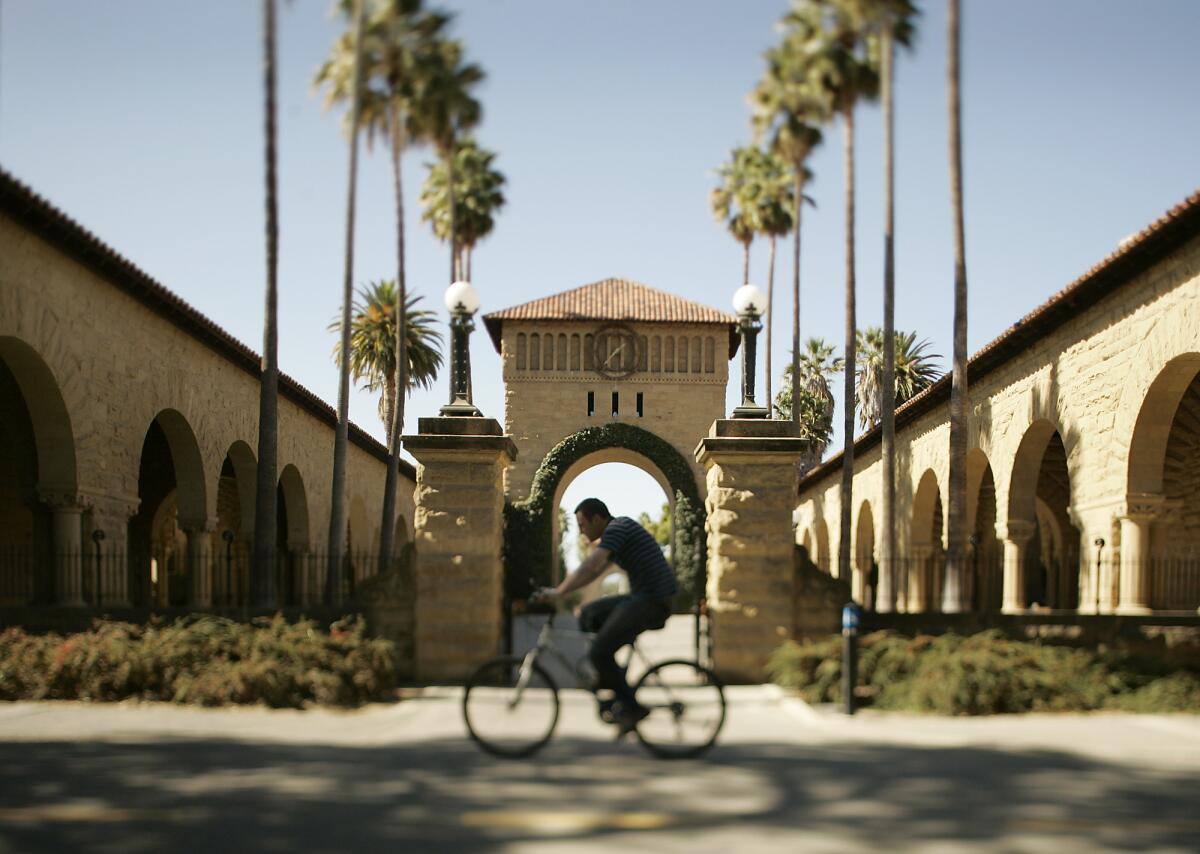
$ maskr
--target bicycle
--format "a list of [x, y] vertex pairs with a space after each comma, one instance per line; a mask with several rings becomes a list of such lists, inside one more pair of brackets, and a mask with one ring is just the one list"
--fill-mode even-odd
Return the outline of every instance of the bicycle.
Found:
[[[467, 681], [463, 699], [463, 715], [469, 735], [484, 751], [506, 758], [523, 758], [533, 755], [549, 741], [558, 723], [560, 706], [558, 685], [538, 660], [544, 655], [556, 659], [568, 672], [579, 671], [555, 645], [552, 634], [556, 612], [552, 612], [540, 631], [535, 645], [525, 656], [499, 656], [482, 664]], [[692, 660], [672, 659], [651, 664], [635, 645], [631, 645], [631, 661], [636, 659], [647, 668], [634, 687], [636, 701], [650, 713], [632, 730], [641, 744], [655, 756], [668, 759], [696, 757], [713, 746], [723, 726], [727, 712], [722, 681], [711, 671]], [[595, 687], [588, 687], [589, 692], [600, 702]], [[593, 681], [585, 676], [580, 683], [590, 686]]]

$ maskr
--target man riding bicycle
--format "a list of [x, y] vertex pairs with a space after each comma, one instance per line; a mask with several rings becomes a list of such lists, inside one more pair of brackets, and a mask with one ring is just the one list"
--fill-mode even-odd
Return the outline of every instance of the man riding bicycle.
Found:
[[584, 561], [556, 587], [539, 591], [537, 598], [552, 603], [600, 578], [611, 561], [623, 568], [629, 577], [629, 594], [605, 597], [585, 605], [580, 614], [580, 628], [595, 634], [588, 654], [597, 674], [597, 688], [612, 691], [611, 709], [602, 708], [602, 713], [609, 711], [621, 734], [631, 731], [649, 712], [637, 704], [622, 668], [615, 662], [615, 654], [622, 647], [631, 643], [644, 631], [663, 628], [670, 613], [678, 588], [674, 572], [654, 538], [636, 521], [628, 517], [613, 518], [603, 501], [588, 497], [577, 506], [575, 514], [580, 530], [590, 541], [600, 541]]

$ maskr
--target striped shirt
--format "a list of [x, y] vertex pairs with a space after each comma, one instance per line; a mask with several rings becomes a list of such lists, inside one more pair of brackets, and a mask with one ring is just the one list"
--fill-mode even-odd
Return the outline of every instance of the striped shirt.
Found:
[[662, 549], [652, 536], [636, 521], [628, 517], [618, 517], [611, 520], [604, 530], [599, 545], [612, 553], [612, 560], [625, 570], [629, 577], [631, 593], [655, 599], [665, 600], [674, 597], [678, 590], [674, 571], [663, 555]]

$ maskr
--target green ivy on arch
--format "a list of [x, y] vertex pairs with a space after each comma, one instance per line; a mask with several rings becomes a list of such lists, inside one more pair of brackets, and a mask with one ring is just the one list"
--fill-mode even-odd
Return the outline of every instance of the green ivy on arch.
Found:
[[637, 453], [651, 461], [665, 477], [674, 495], [672, 558], [681, 587], [681, 601], [694, 602], [704, 580], [706, 551], [704, 502], [697, 489], [692, 469], [676, 449], [663, 439], [646, 430], [632, 425], [615, 422], [582, 430], [567, 437], [549, 452], [535, 473], [528, 496], [524, 501], [505, 504], [505, 541], [506, 594], [513, 599], [526, 598], [531, 591], [531, 581], [538, 586], [550, 584], [554, 558], [551, 545], [554, 512], [553, 499], [564, 473], [576, 462], [589, 454], [612, 448], [620, 448]]

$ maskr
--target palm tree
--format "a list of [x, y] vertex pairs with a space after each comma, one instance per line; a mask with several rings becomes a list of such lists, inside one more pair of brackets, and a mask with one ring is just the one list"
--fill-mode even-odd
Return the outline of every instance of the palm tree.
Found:
[[880, 423], [887, 392], [888, 373], [892, 374], [892, 396], [898, 406], [934, 383], [940, 376], [935, 361], [942, 356], [926, 352], [931, 343], [927, 340], [916, 341], [916, 332], [896, 332], [892, 371], [886, 371], [887, 348], [885, 332], [879, 326], [859, 330], [857, 342], [858, 352], [856, 384], [860, 426], [866, 430]]
[[[358, 297], [353, 304], [350, 360], [350, 374], [355, 381], [362, 381], [365, 391], [381, 393], [378, 411], [385, 426], [394, 423], [399, 381], [394, 343], [397, 336], [395, 325], [396, 283], [391, 280], [382, 280], [358, 290]], [[442, 340], [440, 332], [435, 328], [436, 314], [432, 311], [416, 309], [422, 297], [415, 295], [408, 297], [404, 313], [408, 363], [403, 376], [408, 390], [418, 387], [430, 389], [444, 360], [439, 346]], [[336, 320], [328, 326], [331, 331], [340, 331], [340, 321]], [[340, 357], [340, 349], [334, 349], [335, 361]]]
[[[420, 78], [418, 110], [415, 118], [445, 164], [448, 175], [448, 210], [456, 209], [454, 169], [454, 154], [463, 133], [475, 127], [482, 118], [482, 108], [470, 91], [484, 79], [484, 72], [476, 64], [464, 64], [462, 43], [456, 40], [443, 39], [436, 42], [436, 49], [423, 59]], [[456, 279], [458, 253], [457, 216], [451, 214], [449, 218], [450, 284]]]
[[[363, 37], [362, 56], [367, 68], [359, 119], [369, 147], [377, 134], [389, 138], [397, 228], [397, 272], [393, 313], [408, 305], [401, 159], [407, 145], [422, 141], [425, 134], [416, 117], [421, 113], [416, 102], [422, 91], [420, 76], [437, 50], [437, 42], [450, 19], [446, 14], [422, 12], [420, 0], [384, 0], [376, 3]], [[394, 543], [394, 523], [400, 452], [400, 438], [403, 432], [405, 402], [402, 396], [387, 422], [389, 458], [383, 499], [379, 555], [381, 572], [390, 566]], [[350, 100], [354, 91], [354, 60], [356, 46], [348, 33], [339, 38], [328, 61], [318, 70], [314, 83], [327, 86], [326, 106]], [[395, 334], [393, 364], [408, 365], [406, 336], [410, 323], [392, 324]], [[350, 0], [342, 0], [343, 11], [350, 13]]]
[[729, 161], [716, 170], [722, 183], [710, 193], [710, 204], [715, 218], [726, 225], [727, 230], [743, 247], [743, 285], [749, 282], [749, 257], [751, 244], [758, 229], [756, 196], [759, 190], [760, 168], [759, 159], [762, 153], [755, 147], [741, 147], [733, 150]]
[[[769, 151], [763, 155], [762, 166], [761, 190], [757, 199], [757, 212], [758, 232], [767, 237], [769, 247], [767, 289], [765, 367], [765, 400], [772, 401], [772, 368], [774, 284], [774, 274], [777, 239], [788, 235], [792, 230], [795, 218], [793, 210], [794, 205], [792, 167], [775, 152]], [[812, 200], [805, 196], [801, 200], [813, 204]], [[807, 173], [802, 182], [811, 178], [811, 172]]]
[[884, 248], [882, 390], [881, 412], [882, 430], [881, 465], [884, 486], [882, 492], [883, 535], [880, 541], [880, 587], [876, 605], [877, 610], [891, 611], [895, 591], [892, 581], [895, 545], [895, 441], [894, 414], [897, 401], [893, 393], [895, 379], [891, 374], [895, 361], [896, 337], [894, 327], [894, 223], [893, 66], [895, 43], [910, 46], [917, 11], [909, 0], [843, 0], [842, 4], [853, 17], [852, 25], [867, 38], [876, 41], [880, 58], [880, 92], [883, 105], [884, 130]]
[[456, 278], [471, 279], [471, 259], [474, 246], [494, 229], [495, 214], [506, 204], [502, 189], [506, 180], [503, 174], [493, 168], [497, 154], [480, 147], [473, 138], [465, 138], [456, 143], [454, 159], [455, 186], [451, 194], [449, 184], [449, 173], [443, 161], [426, 164], [429, 171], [420, 196], [424, 209], [421, 219], [430, 223], [435, 237], [446, 242], [451, 235], [450, 198], [454, 197], [458, 252]]
[[[782, 420], [796, 420], [799, 425], [800, 435], [810, 441], [810, 447], [801, 463], [802, 470], [812, 467], [820, 461], [832, 439], [834, 404], [829, 378], [844, 370], [843, 360], [834, 356], [834, 348], [820, 338], [810, 337], [798, 361], [799, 371], [794, 374], [794, 365], [788, 365], [784, 372], [785, 383], [776, 397], [774, 403], [775, 412]], [[793, 408], [793, 400], [799, 400], [799, 405]], [[794, 395], [795, 387], [799, 387], [799, 395]], [[791, 382], [793, 375], [797, 381]]]
[[945, 582], [943, 588], [943, 611], [958, 612], [968, 607], [965, 595], [966, 523], [967, 383], [967, 286], [963, 208], [960, 91], [960, 13], [958, 0], [948, 0], [947, 30], [950, 172], [951, 198], [954, 227], [954, 305], [948, 496], [948, 546]]
[[813, 64], [813, 73], [818, 90], [825, 98], [831, 113], [841, 116], [843, 121], [846, 228], [845, 249], [845, 317], [844, 448], [842, 462], [839, 549], [839, 576], [848, 579], [850, 570], [850, 546], [854, 443], [854, 389], [856, 336], [855, 225], [854, 145], [855, 141], [854, 113], [858, 100], [875, 96], [879, 78], [866, 53], [863, 39], [854, 26], [854, 19], [850, 11], [855, 0], [808, 0], [799, 2], [791, 14], [804, 22], [805, 29], [810, 33], [806, 46]]
[[[750, 97], [753, 114], [752, 125], [756, 138], [769, 140], [770, 150], [792, 166], [793, 194], [793, 242], [791, 394], [793, 399], [800, 398], [800, 263], [801, 209], [804, 185], [813, 175], [804, 165], [812, 152], [820, 143], [822, 136], [817, 124], [827, 119], [828, 107], [814, 85], [812, 57], [805, 46], [813, 31], [813, 23], [809, 18], [786, 16], [781, 23], [785, 31], [783, 43], [765, 52], [767, 69]], [[792, 411], [792, 417], [799, 429], [799, 407]]]
[[356, 0], [354, 15], [354, 31], [350, 42], [352, 59], [351, 67], [349, 139], [350, 150], [348, 176], [341, 332], [339, 355], [340, 374], [331, 497], [327, 586], [327, 600], [334, 605], [340, 605], [342, 596], [342, 563], [345, 549], [346, 527], [345, 487], [348, 446], [349, 375], [353, 268], [354, 256], [353, 248], [357, 170], [358, 134], [361, 123], [365, 69], [363, 46], [366, 17], [366, 0]]
[[278, 338], [277, 315], [278, 232], [276, 163], [275, 0], [264, 0], [264, 87], [266, 202], [266, 253], [267, 269], [262, 366], [260, 381], [260, 405], [256, 478], [254, 553], [252, 568], [252, 602], [258, 608], [269, 608], [275, 604], [273, 563], [272, 558], [277, 536], [277, 506], [278, 390]]

